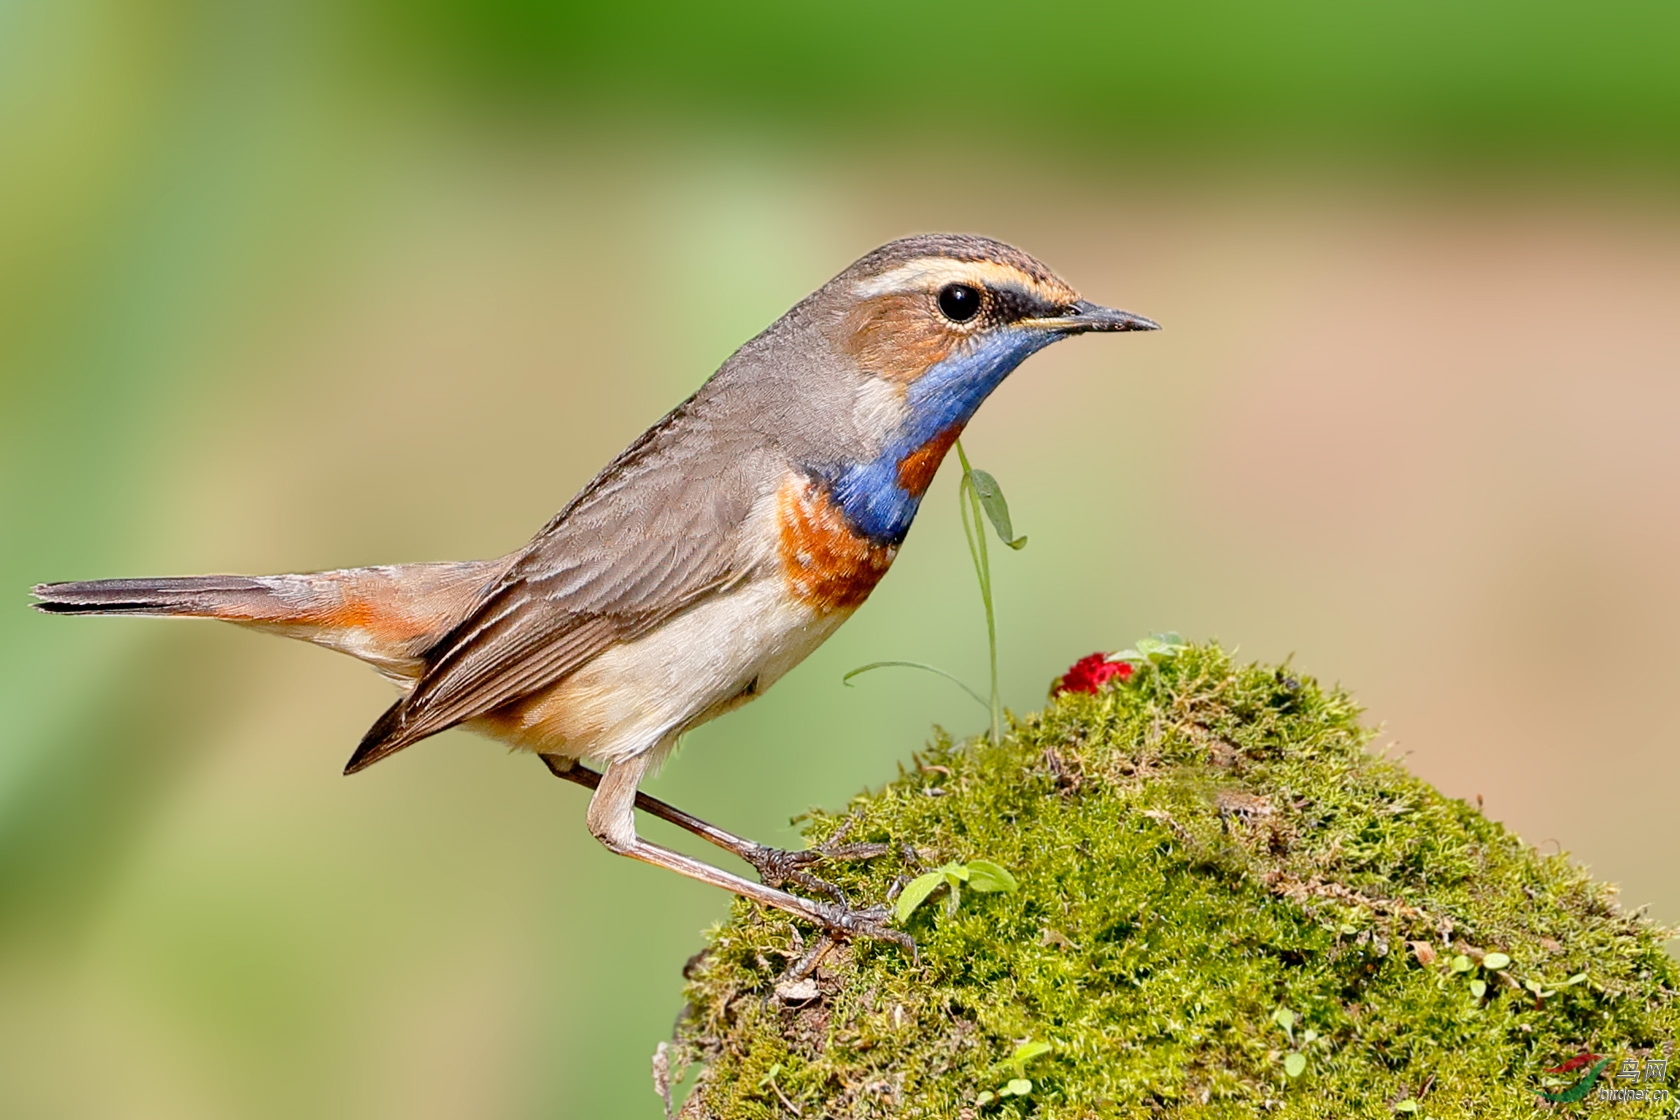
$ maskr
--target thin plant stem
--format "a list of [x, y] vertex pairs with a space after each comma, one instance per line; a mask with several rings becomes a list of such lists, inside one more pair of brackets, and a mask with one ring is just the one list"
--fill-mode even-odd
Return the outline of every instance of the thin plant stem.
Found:
[[983, 708], [989, 710], [989, 702], [959, 678], [935, 666], [920, 662], [901, 660], [887, 660], [870, 663], [850, 671], [842, 677], [842, 683], [848, 687], [853, 687], [850, 683], [853, 678], [863, 673], [885, 667], [905, 667], [918, 669], [934, 673], [954, 683]]
[[959, 504], [964, 532], [975, 568], [985, 611], [989, 654], [991, 741], [995, 744], [1001, 741], [1001, 702], [998, 681], [998, 667], [995, 617], [990, 578], [989, 561], [981, 504], [972, 480], [971, 468], [959, 439], [955, 446], [963, 472], [959, 488]]

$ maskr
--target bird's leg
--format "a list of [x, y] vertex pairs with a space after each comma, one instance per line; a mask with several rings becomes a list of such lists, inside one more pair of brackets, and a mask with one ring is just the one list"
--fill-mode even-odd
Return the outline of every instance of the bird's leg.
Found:
[[[890, 847], [883, 843], [840, 844], [850, 825], [849, 821], [826, 843], [810, 849], [794, 851], [768, 847], [718, 828], [668, 803], [639, 791], [635, 795], [635, 807], [681, 828], [736, 856], [754, 867], [765, 885], [774, 887], [790, 882], [827, 895], [846, 906], [847, 900], [838, 887], [808, 872], [806, 868], [825, 859], [870, 859], [886, 854]], [[593, 790], [598, 789], [603, 778], [600, 773], [564, 758], [542, 753], [541, 757], [553, 775]]]
[[610, 764], [597, 781], [586, 820], [591, 833], [609, 850], [693, 878], [809, 921], [838, 938], [865, 936], [896, 942], [914, 952], [915, 946], [909, 935], [886, 924], [891, 912], [885, 906], [856, 910], [844, 906], [806, 899], [746, 879], [638, 837], [633, 813], [638, 802], [637, 787], [651, 761], [648, 754]]
[[[681, 828], [751, 863], [748, 853], [762, 846], [712, 825], [665, 802], [638, 791], [635, 796], [635, 807]], [[598, 789], [602, 781], [601, 773], [562, 757], [545, 754], [538, 754], [553, 775], [592, 790]]]

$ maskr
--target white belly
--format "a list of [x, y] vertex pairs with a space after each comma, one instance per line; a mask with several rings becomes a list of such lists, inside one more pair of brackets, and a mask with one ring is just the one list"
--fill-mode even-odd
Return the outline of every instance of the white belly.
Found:
[[648, 635], [604, 652], [545, 694], [475, 724], [486, 732], [524, 748], [607, 764], [673, 744], [677, 735], [753, 698], [806, 657], [848, 617], [851, 611], [817, 611], [789, 597], [779, 574], [766, 574], [674, 617]]

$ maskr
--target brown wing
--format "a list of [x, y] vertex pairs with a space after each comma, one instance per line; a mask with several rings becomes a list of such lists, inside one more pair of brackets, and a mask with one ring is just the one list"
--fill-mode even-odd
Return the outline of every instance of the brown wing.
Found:
[[467, 618], [426, 653], [426, 668], [416, 686], [372, 727], [345, 768], [351, 774], [412, 743], [552, 686], [612, 645], [638, 637], [711, 592], [741, 579], [752, 550], [741, 534], [754, 501], [775, 484], [781, 474], [758, 436], [721, 432], [683, 406], [645, 434], [610, 465], [537, 536]]

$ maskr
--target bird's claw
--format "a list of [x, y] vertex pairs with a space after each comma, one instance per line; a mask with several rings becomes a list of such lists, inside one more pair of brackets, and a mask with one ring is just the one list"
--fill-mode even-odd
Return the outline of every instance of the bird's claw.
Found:
[[892, 909], [880, 905], [858, 909], [851, 906], [843, 891], [836, 885], [810, 873], [807, 869], [826, 860], [851, 860], [874, 859], [892, 851], [887, 843], [842, 843], [852, 823], [848, 820], [825, 843], [811, 848], [793, 851], [757, 845], [742, 855], [767, 886], [778, 887], [791, 883], [830, 897], [833, 903], [810, 903], [809, 917], [824, 929], [827, 939], [842, 940], [867, 937], [893, 942], [916, 954], [916, 943], [906, 932], [889, 927]]
[[791, 882], [815, 892], [827, 895], [843, 907], [850, 905], [843, 891], [836, 885], [809, 872], [805, 869], [824, 860], [850, 860], [875, 858], [888, 853], [890, 847], [883, 843], [831, 844], [795, 851], [779, 849], [758, 845], [744, 855], [747, 862], [754, 867], [763, 883], [774, 888]]
[[775, 886], [792, 879], [806, 867], [821, 860], [824, 854], [818, 849], [792, 851], [757, 845], [742, 857], [752, 865], [766, 885]]
[[857, 909], [841, 906], [823, 905], [818, 908], [818, 921], [823, 925], [828, 936], [838, 940], [850, 940], [860, 936], [896, 943], [916, 956], [917, 948], [914, 939], [905, 931], [893, 928], [887, 924], [892, 915], [891, 909], [880, 905]]

